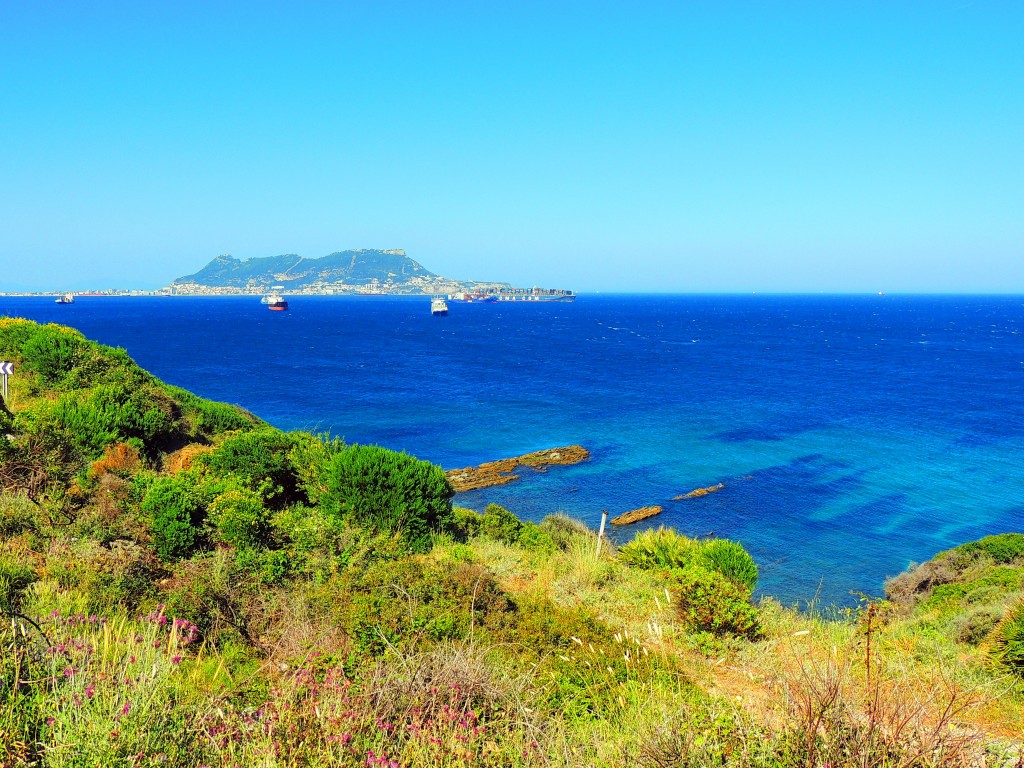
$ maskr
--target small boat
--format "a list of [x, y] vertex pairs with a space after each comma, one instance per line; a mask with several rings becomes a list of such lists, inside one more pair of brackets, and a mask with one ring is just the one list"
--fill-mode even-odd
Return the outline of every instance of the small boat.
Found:
[[448, 306], [444, 297], [433, 297], [431, 301], [431, 314], [434, 316], [446, 316], [448, 313]]
[[54, 303], [61, 304], [73, 304], [75, 300], [72, 293], [66, 293], [56, 299]]
[[268, 309], [275, 311], [283, 311], [288, 309], [288, 302], [280, 295], [275, 293], [267, 296], [262, 301], [267, 305]]

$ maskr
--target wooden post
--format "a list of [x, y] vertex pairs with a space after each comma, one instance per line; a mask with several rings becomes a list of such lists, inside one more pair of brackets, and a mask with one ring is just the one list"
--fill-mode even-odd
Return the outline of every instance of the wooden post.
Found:
[[603, 539], [609, 512], [603, 509], [601, 522], [597, 541], [596, 556], [600, 555], [602, 541]]

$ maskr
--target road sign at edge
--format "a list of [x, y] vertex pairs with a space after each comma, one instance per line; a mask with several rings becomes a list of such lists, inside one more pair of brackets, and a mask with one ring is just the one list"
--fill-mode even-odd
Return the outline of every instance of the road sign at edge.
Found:
[[10, 362], [0, 362], [0, 374], [9, 375], [14, 373], [14, 364]]

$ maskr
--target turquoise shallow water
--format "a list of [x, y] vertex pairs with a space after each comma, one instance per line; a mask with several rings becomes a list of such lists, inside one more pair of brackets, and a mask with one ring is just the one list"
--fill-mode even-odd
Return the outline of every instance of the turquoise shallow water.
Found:
[[[493, 500], [532, 520], [561, 509], [596, 526], [603, 508], [614, 514], [651, 503], [666, 507], [653, 524], [672, 524], [687, 533], [736, 537], [752, 551], [762, 568], [761, 590], [787, 601], [851, 601], [851, 590], [878, 594], [885, 577], [952, 545], [993, 532], [1024, 528], [1024, 297], [581, 296], [573, 305], [452, 305], [448, 318], [431, 318], [425, 298], [294, 298], [287, 313], [270, 313], [254, 299], [83, 299], [61, 308], [48, 299], [0, 299], [0, 313], [70, 323], [92, 338], [123, 347], [160, 377], [213, 398], [241, 404], [279, 427], [332, 432], [354, 442], [376, 442], [453, 468], [568, 443], [582, 443], [594, 453], [590, 463], [524, 475], [520, 483], [458, 496], [457, 503], [478, 508]], [[700, 499], [672, 502], [672, 496], [721, 481], [725, 489]]]

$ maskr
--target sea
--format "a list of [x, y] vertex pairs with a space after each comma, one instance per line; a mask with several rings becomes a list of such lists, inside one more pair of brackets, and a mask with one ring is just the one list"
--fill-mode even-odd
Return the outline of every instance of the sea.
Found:
[[[661, 505], [662, 515], [610, 533], [620, 544], [645, 527], [667, 525], [688, 535], [725, 537], [743, 542], [760, 566], [759, 592], [791, 605], [850, 606], [863, 596], [880, 596], [886, 578], [949, 547], [990, 534], [1024, 529], [1024, 296], [772, 295], [582, 295], [573, 303], [451, 303], [448, 317], [433, 317], [426, 297], [291, 297], [289, 312], [269, 312], [256, 297], [79, 297], [73, 305], [56, 305], [52, 297], [0, 297], [0, 314], [68, 324], [96, 341], [125, 348], [138, 363], [163, 379], [206, 397], [240, 405], [279, 428], [336, 435], [351, 443], [379, 444], [453, 469], [571, 443], [590, 450], [591, 460], [575, 466], [523, 471], [517, 483], [458, 495], [454, 503], [479, 510], [494, 501], [530, 521], [561, 511], [597, 528], [604, 510], [613, 516], [641, 506]], [[722, 483], [721, 490], [698, 498], [675, 499], [694, 489]]]

